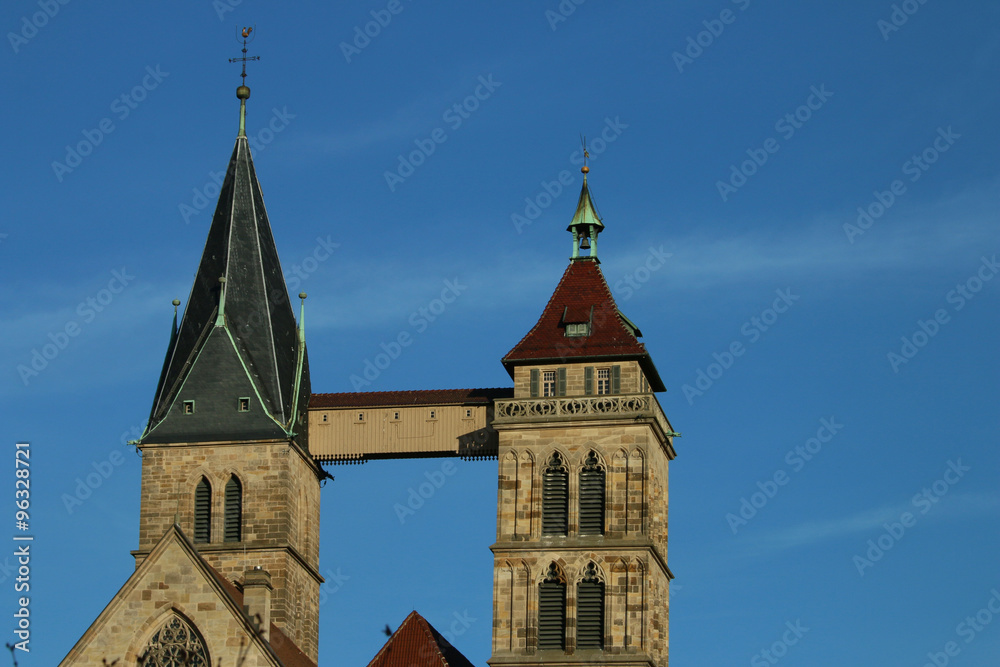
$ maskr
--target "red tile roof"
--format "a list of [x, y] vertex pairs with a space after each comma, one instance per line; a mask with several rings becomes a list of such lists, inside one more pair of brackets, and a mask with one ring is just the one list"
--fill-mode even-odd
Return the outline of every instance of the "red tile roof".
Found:
[[312, 394], [309, 407], [314, 408], [363, 407], [403, 407], [415, 405], [455, 405], [488, 404], [497, 398], [507, 398], [513, 396], [513, 390], [509, 388], [486, 388], [484, 389], [459, 389], [365, 392], [356, 392]]
[[446, 640], [440, 633], [414, 610], [407, 617], [369, 664], [368, 667], [473, 667], [472, 663]]
[[[663, 391], [662, 382], [644, 346], [636, 337], [642, 334], [620, 312], [597, 262], [587, 259], [571, 261], [537, 323], [502, 360], [509, 373], [518, 362], [560, 361], [587, 358], [599, 359], [630, 358], [640, 361], [655, 391]], [[566, 324], [591, 323], [590, 333], [586, 336], [566, 336]]]

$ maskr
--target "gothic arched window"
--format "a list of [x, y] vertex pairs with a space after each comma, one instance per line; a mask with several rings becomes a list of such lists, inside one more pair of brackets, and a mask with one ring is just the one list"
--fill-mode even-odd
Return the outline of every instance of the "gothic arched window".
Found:
[[228, 481], [225, 488], [224, 541], [229, 542], [240, 542], [242, 537], [242, 485], [234, 474]]
[[539, 585], [538, 649], [565, 649], [566, 585], [556, 564], [551, 562], [545, 578]]
[[599, 577], [596, 565], [592, 561], [585, 570], [583, 579], [577, 584], [577, 649], [602, 649], [604, 637], [604, 584]]
[[552, 456], [543, 474], [542, 503], [542, 535], [566, 536], [567, 532], [568, 518], [568, 473], [561, 456], [557, 451]]
[[195, 490], [194, 507], [194, 543], [210, 543], [211, 533], [211, 487], [207, 479], [203, 477], [198, 483]]
[[150, 639], [140, 659], [140, 664], [146, 667], [212, 667], [202, 638], [194, 628], [177, 615], [172, 615]]
[[580, 472], [579, 503], [579, 531], [581, 535], [604, 535], [605, 497], [605, 472], [595, 452], [591, 451], [586, 459]]

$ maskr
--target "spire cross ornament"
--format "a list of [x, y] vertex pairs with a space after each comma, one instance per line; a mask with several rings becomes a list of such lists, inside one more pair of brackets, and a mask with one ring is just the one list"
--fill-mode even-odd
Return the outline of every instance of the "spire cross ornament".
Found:
[[246, 69], [246, 65], [247, 61], [256, 61], [260, 59], [257, 55], [250, 57], [247, 56], [247, 47], [248, 41], [252, 41], [251, 34], [255, 28], [251, 27], [244, 27], [242, 30], [243, 46], [242, 50], [243, 56], [239, 58], [229, 58], [230, 63], [242, 62], [242, 71], [241, 75], [243, 84], [245, 87]]

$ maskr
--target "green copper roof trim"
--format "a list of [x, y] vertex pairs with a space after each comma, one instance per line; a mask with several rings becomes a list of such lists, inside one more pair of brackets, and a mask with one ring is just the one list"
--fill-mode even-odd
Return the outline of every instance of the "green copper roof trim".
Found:
[[298, 338], [298, 350], [297, 363], [290, 419], [285, 431], [290, 433], [290, 429], [294, 426], [298, 406], [300, 398], [301, 383], [303, 372], [305, 356], [304, 304], [307, 293], [303, 292], [299, 295], [301, 300], [300, 305], [299, 323], [297, 328]]
[[[260, 406], [266, 416], [270, 419], [289, 437], [296, 435], [287, 427], [276, 419], [271, 414], [264, 406], [265, 404], [261, 396], [257, 385], [248, 369], [244, 360], [227, 325], [223, 324], [222, 326], [248, 379]], [[190, 376], [190, 370], [194, 368], [205, 349], [205, 345], [201, 345], [197, 355], [188, 368], [184, 380], [169, 405], [165, 412], [166, 416], [150, 429], [148, 423], [146, 430], [135, 444], [139, 444], [158, 427], [166, 421], [172, 409], [179, 399]]]
[[587, 228], [592, 226], [596, 228], [595, 232], [600, 232], [604, 230], [604, 226], [598, 214], [590, 196], [586, 174], [583, 180], [583, 184], [576, 211], [567, 231], [573, 231], [573, 228], [581, 226]]
[[219, 279], [220, 289], [219, 303], [215, 323], [215, 327], [224, 326], [225, 324], [225, 317], [224, 312], [225, 304], [226, 282], [226, 278], [222, 275]]
[[[225, 331], [245, 373], [253, 389], [258, 401], [263, 409], [265, 403], [261, 395], [256, 383], [241, 354], [233, 336], [228, 326], [223, 326]], [[263, 412], [291, 438], [291, 434], [289, 427], [279, 422], [265, 407]]]

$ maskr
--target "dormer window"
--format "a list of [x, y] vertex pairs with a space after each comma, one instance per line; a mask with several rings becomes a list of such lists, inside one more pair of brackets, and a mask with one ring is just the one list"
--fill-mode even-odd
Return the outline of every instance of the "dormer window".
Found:
[[565, 335], [568, 337], [577, 337], [588, 336], [590, 333], [590, 323], [573, 323], [571, 324], [567, 324], [565, 328]]

